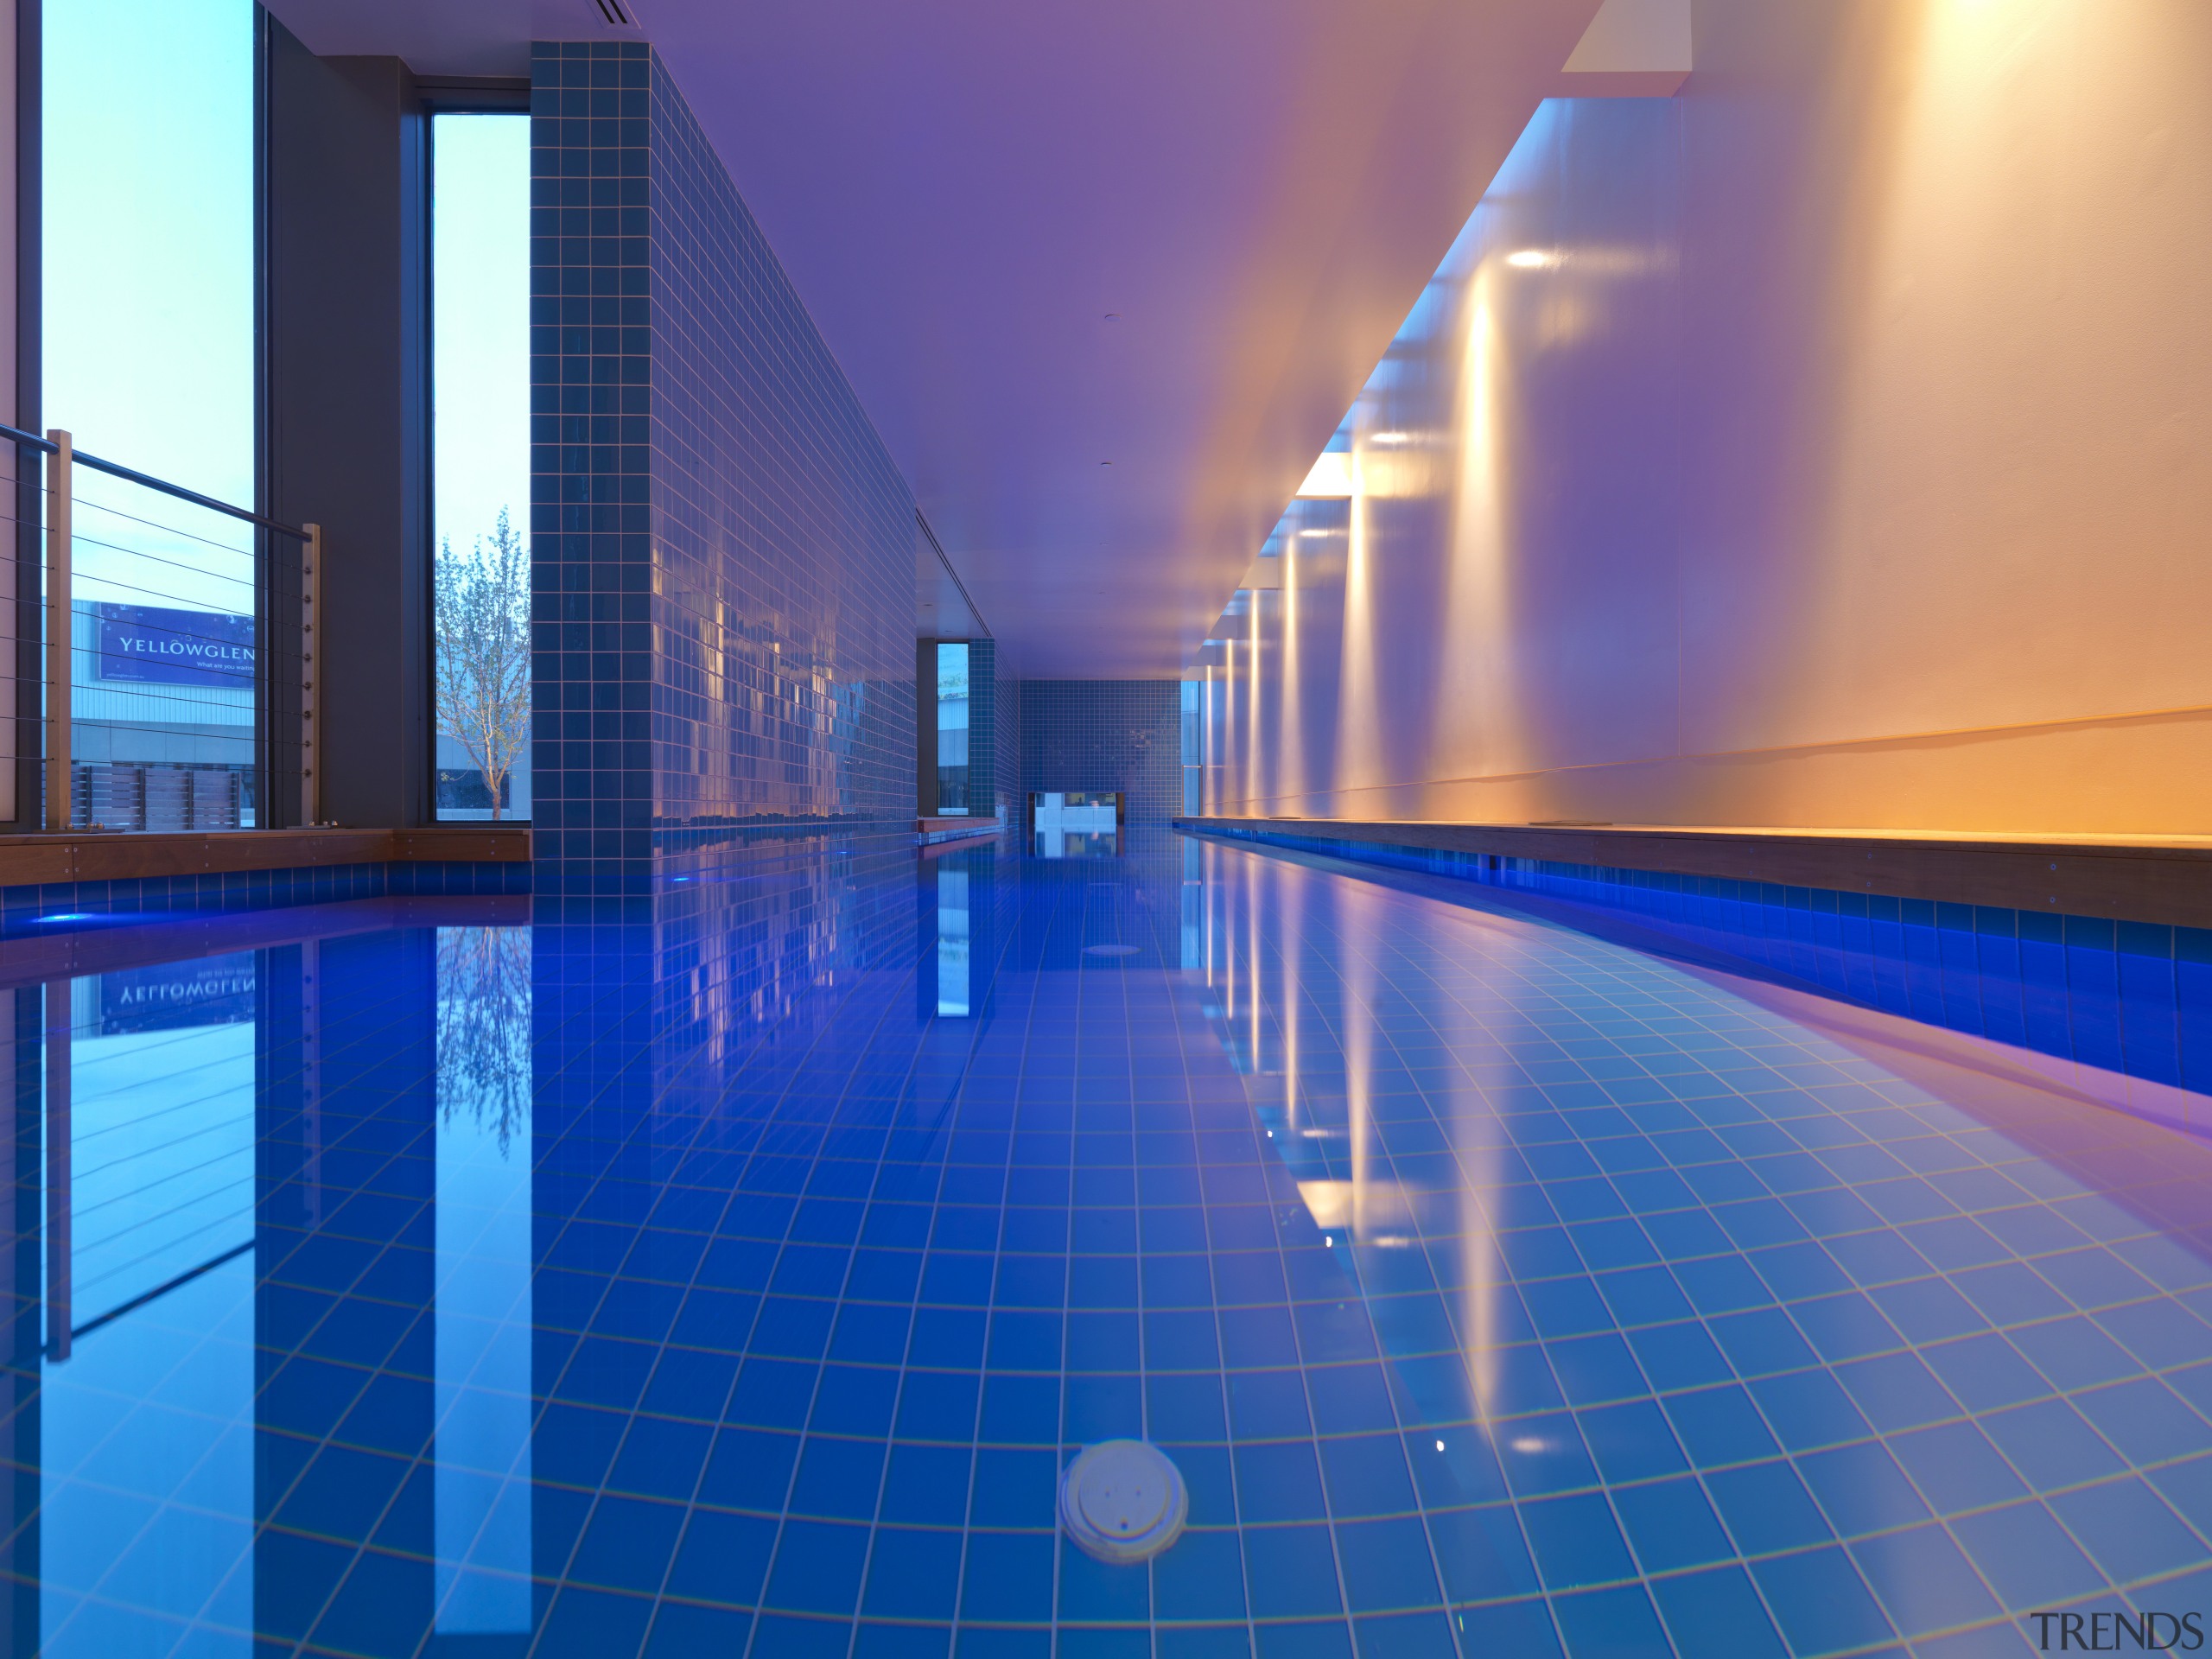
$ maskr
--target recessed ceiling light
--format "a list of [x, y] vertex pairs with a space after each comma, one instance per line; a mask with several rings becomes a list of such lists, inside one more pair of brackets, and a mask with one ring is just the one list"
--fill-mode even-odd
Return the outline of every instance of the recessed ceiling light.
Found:
[[1540, 269], [1554, 267], [1560, 264], [1560, 256], [1556, 251], [1536, 249], [1522, 249], [1506, 255], [1506, 263], [1511, 266], [1522, 269]]
[[1353, 495], [1351, 454], [1340, 451], [1330, 451], [1318, 457], [1306, 480], [1299, 487], [1297, 493], [1301, 498], [1348, 498]]
[[1402, 445], [1411, 441], [1411, 435], [1402, 431], [1389, 431], [1373, 435], [1370, 442], [1381, 446], [1393, 446]]

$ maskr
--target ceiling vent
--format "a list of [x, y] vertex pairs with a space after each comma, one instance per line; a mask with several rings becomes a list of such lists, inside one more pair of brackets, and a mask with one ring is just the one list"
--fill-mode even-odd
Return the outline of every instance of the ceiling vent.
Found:
[[606, 24], [611, 28], [633, 29], [639, 27], [627, 0], [594, 0], [596, 7]]

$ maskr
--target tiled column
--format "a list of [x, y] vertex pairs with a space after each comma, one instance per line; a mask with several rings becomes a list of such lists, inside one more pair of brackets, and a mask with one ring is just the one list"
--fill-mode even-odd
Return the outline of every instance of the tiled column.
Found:
[[645, 43], [591, 41], [533, 48], [533, 533], [537, 891], [548, 893], [644, 893], [677, 878], [671, 861], [808, 836], [899, 835], [912, 817], [912, 497], [688, 106]]

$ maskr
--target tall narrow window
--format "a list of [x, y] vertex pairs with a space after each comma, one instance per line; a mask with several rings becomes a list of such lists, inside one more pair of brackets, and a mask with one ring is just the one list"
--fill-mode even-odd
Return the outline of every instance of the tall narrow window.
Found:
[[938, 814], [944, 817], [966, 816], [969, 811], [969, 649], [966, 642], [940, 643], [937, 648], [937, 738]]
[[529, 120], [525, 115], [445, 113], [433, 118], [433, 390], [435, 429], [436, 811], [440, 819], [529, 821], [531, 672], [529, 621]]
[[[73, 0], [43, 8], [42, 422], [69, 431], [80, 449], [238, 506], [257, 501], [254, 156], [254, 8], [250, 0]], [[71, 613], [48, 625], [68, 629], [73, 645], [72, 821], [112, 829], [232, 828], [256, 823], [257, 575], [251, 527], [81, 465], [76, 471]]]

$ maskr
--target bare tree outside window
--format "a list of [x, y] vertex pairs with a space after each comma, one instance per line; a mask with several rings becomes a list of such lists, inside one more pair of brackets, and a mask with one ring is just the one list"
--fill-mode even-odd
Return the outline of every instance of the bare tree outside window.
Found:
[[492, 818], [499, 819], [506, 782], [529, 742], [531, 694], [529, 624], [529, 560], [522, 537], [512, 528], [508, 510], [501, 507], [492, 537], [477, 537], [469, 556], [454, 555], [449, 539], [442, 543], [435, 575], [436, 693], [439, 730], [457, 740], [480, 771], [490, 797]]

